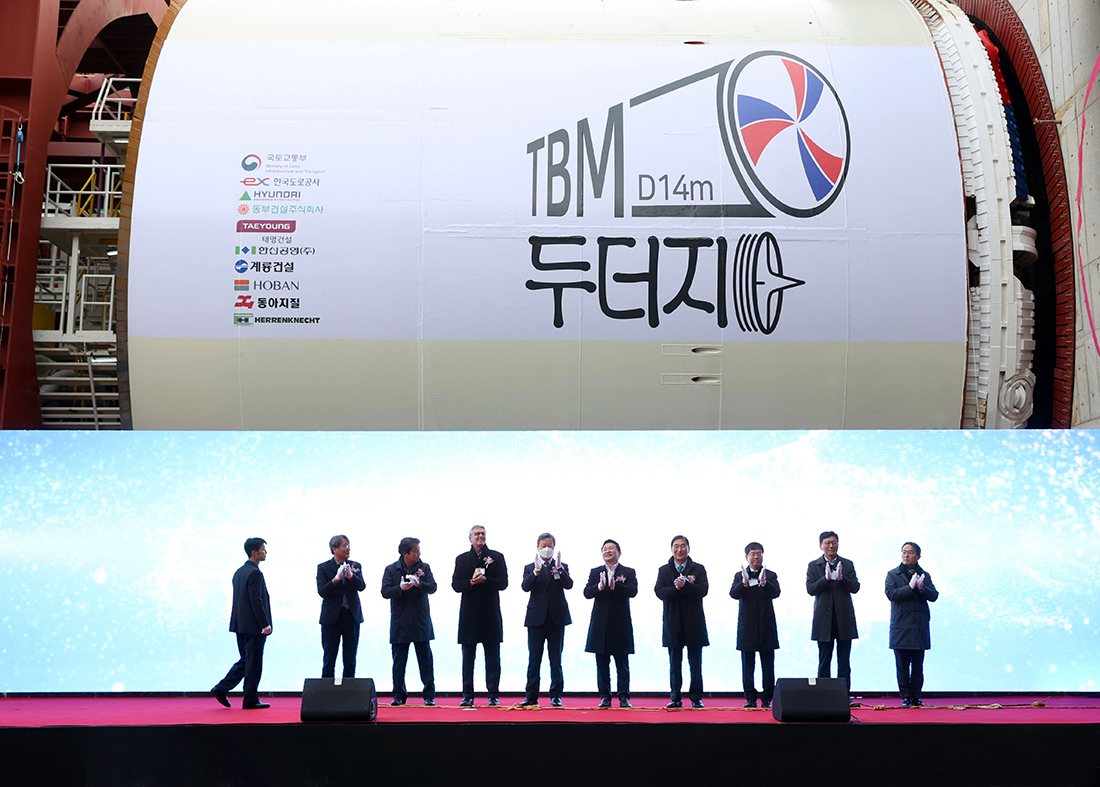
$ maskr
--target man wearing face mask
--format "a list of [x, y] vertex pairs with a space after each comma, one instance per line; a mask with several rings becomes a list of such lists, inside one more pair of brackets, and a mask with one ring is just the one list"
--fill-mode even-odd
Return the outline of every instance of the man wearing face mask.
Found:
[[687, 648], [690, 673], [689, 696], [693, 708], [702, 709], [703, 682], [701, 668], [702, 647], [710, 645], [703, 608], [703, 599], [710, 590], [704, 566], [689, 559], [689, 541], [684, 535], [677, 535], [671, 542], [672, 556], [666, 565], [660, 567], [654, 591], [664, 604], [662, 643], [668, 650], [670, 665], [670, 701], [666, 708], [682, 708], [682, 672], [683, 650]]
[[585, 651], [595, 654], [597, 669], [597, 686], [601, 698], [598, 708], [611, 708], [610, 659], [614, 656], [617, 675], [617, 692], [620, 708], [632, 708], [629, 697], [629, 654], [634, 653], [634, 642], [629, 600], [637, 595], [638, 584], [635, 570], [619, 563], [621, 552], [618, 542], [608, 538], [601, 547], [604, 565], [592, 569], [583, 593], [585, 597], [594, 600]]
[[[743, 684], [746, 700], [744, 707], [755, 707], [759, 695], [762, 708], [769, 708], [774, 692], [774, 655], [779, 646], [773, 600], [779, 597], [780, 591], [777, 575], [763, 566], [763, 546], [757, 542], [750, 542], [745, 549], [745, 555], [748, 563], [735, 578], [729, 595], [739, 602], [738, 626], [736, 648], [741, 651]], [[759, 652], [762, 674], [762, 692], [758, 695], [754, 683], [755, 661]]]
[[885, 591], [891, 602], [891, 619], [889, 637], [889, 647], [894, 650], [899, 690], [904, 707], [919, 707], [924, 705], [920, 697], [924, 679], [923, 666], [925, 651], [930, 649], [930, 612], [928, 604], [937, 600], [939, 595], [930, 576], [918, 563], [921, 553], [920, 547], [914, 542], [907, 542], [902, 546], [900, 566], [887, 573]]
[[548, 652], [551, 674], [549, 691], [552, 707], [562, 707], [563, 676], [561, 662], [565, 626], [572, 623], [564, 592], [574, 586], [566, 564], [562, 563], [560, 550], [555, 554], [556, 540], [551, 533], [541, 533], [537, 540], [537, 553], [533, 563], [525, 565], [522, 586], [523, 591], [530, 593], [525, 620], [528, 633], [529, 659], [526, 690], [522, 706], [537, 706], [544, 644]]
[[[824, 554], [807, 565], [806, 588], [809, 595], [814, 596], [814, 608], [811, 639], [818, 643], [819, 653], [818, 678], [831, 678], [831, 662], [835, 643], [837, 653], [837, 677], [844, 679], [851, 694], [850, 657], [852, 641], [858, 637], [852, 594], [857, 593], [860, 587], [853, 561], [838, 556], [838, 535], [832, 531], [825, 531], [819, 535], [819, 547]], [[855, 708], [859, 703], [849, 702]]]

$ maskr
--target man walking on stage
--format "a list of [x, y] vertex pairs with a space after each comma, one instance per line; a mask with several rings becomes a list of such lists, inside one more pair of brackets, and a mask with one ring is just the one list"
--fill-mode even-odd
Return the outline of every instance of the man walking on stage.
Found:
[[552, 707], [562, 707], [563, 677], [561, 662], [565, 626], [572, 624], [565, 593], [574, 584], [566, 564], [562, 563], [560, 551], [555, 555], [556, 540], [551, 533], [541, 533], [537, 540], [537, 552], [534, 562], [525, 566], [521, 588], [530, 594], [524, 624], [528, 632], [529, 659], [525, 697], [522, 706], [537, 706], [544, 644], [549, 657], [551, 677], [549, 691]]
[[507, 570], [503, 554], [486, 548], [486, 529], [482, 526], [473, 526], [468, 534], [472, 549], [456, 557], [452, 586], [454, 591], [461, 594], [458, 630], [458, 641], [462, 648], [462, 664], [463, 698], [459, 706], [474, 707], [473, 675], [477, 644], [482, 644], [486, 663], [486, 685], [490, 707], [499, 705], [500, 644], [503, 640], [499, 593], [508, 586]]
[[235, 573], [232, 580], [233, 598], [229, 630], [236, 633], [240, 658], [211, 692], [222, 706], [231, 707], [227, 694], [244, 679], [243, 709], [263, 709], [271, 706], [259, 700], [258, 687], [261, 676], [265, 638], [273, 632], [269, 598], [263, 575], [258, 566], [267, 557], [266, 540], [254, 536], [244, 541], [244, 550], [249, 559]]
[[399, 561], [385, 568], [380, 595], [390, 600], [391, 616], [390, 639], [393, 662], [393, 697], [391, 705], [400, 706], [406, 703], [405, 674], [410, 643], [414, 644], [422, 684], [424, 706], [435, 706], [434, 664], [430, 644], [434, 634], [430, 613], [428, 596], [436, 591], [437, 586], [429, 565], [421, 561], [420, 539], [405, 537], [399, 543]]
[[[735, 578], [730, 590], [730, 596], [739, 602], [736, 649], [741, 651], [743, 687], [746, 699], [744, 708], [756, 707], [757, 697], [761, 699], [761, 708], [770, 708], [774, 690], [774, 655], [779, 646], [773, 601], [780, 596], [780, 588], [776, 574], [763, 566], [763, 546], [757, 542], [751, 542], [744, 548], [747, 564]], [[754, 683], [755, 663], [757, 652], [760, 657], [762, 676], [762, 692], [758, 695]]]
[[585, 651], [595, 654], [597, 669], [597, 684], [600, 697], [599, 709], [611, 708], [610, 660], [614, 656], [617, 675], [617, 693], [620, 708], [631, 708], [630, 691], [629, 655], [635, 652], [629, 600], [637, 595], [638, 585], [635, 570], [619, 563], [621, 552], [618, 542], [608, 539], [601, 545], [604, 565], [592, 569], [583, 592], [585, 597], [594, 600]]
[[318, 565], [316, 577], [317, 590], [322, 599], [320, 619], [323, 654], [322, 678], [334, 678], [337, 653], [343, 640], [343, 678], [351, 678], [355, 676], [357, 650], [360, 626], [363, 619], [359, 593], [366, 589], [361, 564], [350, 560], [350, 543], [346, 535], [336, 535], [331, 538], [329, 544], [333, 558]]
[[[850, 656], [852, 641], [858, 637], [852, 594], [857, 593], [860, 587], [853, 561], [838, 556], [838, 535], [832, 531], [825, 531], [819, 535], [819, 545], [823, 555], [807, 565], [806, 590], [814, 599], [811, 639], [818, 643], [819, 653], [818, 678], [831, 678], [831, 661], [835, 643], [837, 654], [837, 676], [845, 680], [849, 694], [851, 693]], [[849, 701], [854, 708], [859, 704]]]
[[703, 608], [703, 600], [709, 590], [705, 567], [689, 559], [689, 542], [685, 536], [677, 535], [671, 542], [672, 557], [659, 570], [654, 592], [664, 603], [662, 643], [668, 649], [670, 665], [670, 680], [671, 696], [667, 708], [682, 708], [682, 671], [683, 649], [687, 648], [691, 680], [688, 693], [693, 708], [702, 709], [703, 682], [701, 667], [702, 647], [710, 645]]

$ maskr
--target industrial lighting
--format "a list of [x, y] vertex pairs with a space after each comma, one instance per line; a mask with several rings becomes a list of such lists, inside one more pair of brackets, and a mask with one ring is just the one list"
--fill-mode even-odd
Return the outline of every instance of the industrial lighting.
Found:
[[113, 144], [128, 144], [128, 137], [122, 137], [120, 138], [113, 138]]
[[114, 257], [118, 255], [118, 250], [116, 249], [110, 249], [105, 253], [109, 257]]

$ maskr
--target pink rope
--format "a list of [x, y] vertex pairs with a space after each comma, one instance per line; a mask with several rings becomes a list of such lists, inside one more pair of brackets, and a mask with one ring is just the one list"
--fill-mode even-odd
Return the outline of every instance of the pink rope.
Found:
[[1085, 98], [1082, 108], [1082, 117], [1078, 156], [1078, 184], [1076, 196], [1076, 204], [1078, 213], [1076, 246], [1081, 278], [1082, 295], [1096, 352], [1100, 357], [1100, 341], [1093, 318], [1090, 299], [1085, 277], [1085, 262], [1081, 249], [1081, 239], [1083, 223], [1082, 197], [1083, 177], [1083, 150], [1086, 121], [1084, 109], [1088, 104], [1089, 96], [1100, 72], [1100, 55], [1099, 53], [1086, 91]]

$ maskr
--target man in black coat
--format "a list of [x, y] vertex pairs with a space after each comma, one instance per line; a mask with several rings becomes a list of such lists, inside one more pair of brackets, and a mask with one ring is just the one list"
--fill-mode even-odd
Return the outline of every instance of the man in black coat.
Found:
[[434, 666], [430, 643], [435, 636], [430, 614], [428, 596], [436, 591], [437, 587], [429, 565], [421, 561], [420, 539], [405, 537], [399, 544], [399, 560], [385, 568], [381, 588], [381, 595], [390, 600], [391, 616], [390, 639], [393, 662], [393, 697], [391, 705], [400, 706], [406, 703], [405, 675], [410, 642], [415, 648], [423, 690], [424, 706], [435, 706]]
[[937, 600], [939, 595], [929, 575], [919, 564], [921, 549], [915, 542], [906, 542], [902, 547], [902, 563], [886, 575], [885, 593], [891, 602], [891, 618], [889, 636], [889, 647], [894, 650], [899, 691], [905, 707], [917, 707], [925, 705], [919, 696], [924, 683], [923, 666], [925, 650], [930, 649], [930, 612], [928, 604]]
[[490, 706], [499, 706], [500, 647], [503, 637], [499, 593], [508, 586], [507, 569], [503, 554], [486, 548], [486, 532], [484, 526], [473, 526], [468, 534], [472, 549], [456, 557], [452, 586], [454, 591], [461, 594], [458, 631], [458, 641], [462, 646], [463, 707], [472, 707], [474, 703], [473, 674], [477, 644], [482, 643], [485, 655], [487, 692]]
[[851, 693], [850, 656], [852, 642], [858, 635], [852, 596], [861, 589], [853, 562], [838, 556], [838, 535], [832, 531], [825, 531], [819, 535], [819, 545], [823, 555], [808, 564], [806, 580], [807, 593], [814, 597], [814, 606], [811, 639], [818, 643], [819, 651], [818, 677], [825, 678], [831, 677], [831, 661], [835, 643], [836, 647], [838, 677], [844, 679]]
[[[750, 542], [745, 549], [747, 564], [735, 579], [730, 590], [730, 596], [739, 602], [738, 625], [736, 649], [741, 651], [743, 687], [746, 700], [743, 707], [755, 707], [759, 695], [762, 701], [761, 708], [769, 708], [774, 692], [774, 654], [779, 645], [773, 602], [780, 594], [780, 588], [776, 574], [763, 566], [763, 546], [757, 542]], [[760, 656], [763, 686], [762, 692], [758, 695], [754, 683], [756, 653]]]
[[710, 591], [704, 566], [691, 560], [689, 556], [689, 542], [685, 536], [677, 535], [671, 542], [672, 556], [666, 565], [660, 567], [654, 591], [664, 604], [662, 643], [669, 650], [671, 699], [666, 708], [682, 708], [682, 669], [683, 649], [687, 648], [691, 678], [688, 693], [693, 708], [702, 708], [703, 682], [701, 668], [702, 647], [710, 645], [703, 608], [703, 599]]
[[521, 705], [537, 707], [542, 657], [545, 644], [550, 664], [551, 676], [549, 691], [552, 707], [562, 707], [563, 676], [561, 664], [564, 636], [564, 627], [572, 623], [564, 592], [574, 585], [566, 564], [562, 563], [560, 551], [555, 555], [556, 540], [551, 533], [541, 533], [537, 540], [537, 553], [533, 562], [525, 566], [521, 588], [530, 594], [524, 624], [528, 631], [529, 658], [525, 696]]
[[257, 563], [267, 560], [266, 540], [254, 536], [244, 541], [244, 549], [249, 558], [235, 573], [232, 580], [233, 600], [229, 630], [236, 633], [240, 658], [230, 669], [225, 676], [211, 691], [221, 705], [231, 707], [226, 695], [244, 679], [243, 709], [267, 709], [270, 705], [259, 700], [258, 685], [261, 677], [263, 652], [266, 637], [273, 631], [269, 597], [264, 579]]
[[335, 535], [328, 542], [333, 558], [318, 565], [316, 576], [317, 591], [322, 600], [320, 619], [323, 654], [322, 678], [335, 678], [336, 656], [343, 640], [343, 678], [354, 678], [360, 626], [363, 620], [359, 593], [366, 589], [361, 564], [350, 560], [350, 542], [346, 535]]
[[614, 656], [617, 675], [617, 692], [620, 708], [632, 708], [629, 697], [629, 655], [635, 652], [629, 601], [639, 592], [635, 570], [619, 564], [621, 550], [618, 542], [608, 539], [601, 545], [604, 565], [592, 569], [583, 592], [585, 597], [594, 600], [585, 651], [595, 654], [597, 669], [597, 686], [601, 698], [599, 708], [611, 707], [610, 660]]

